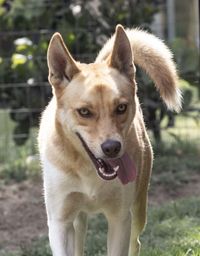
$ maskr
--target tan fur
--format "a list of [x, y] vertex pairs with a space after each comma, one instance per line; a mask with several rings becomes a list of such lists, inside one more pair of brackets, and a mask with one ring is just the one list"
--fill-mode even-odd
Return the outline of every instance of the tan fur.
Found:
[[[140, 246], [139, 237], [146, 223], [147, 194], [152, 164], [152, 150], [145, 127], [141, 110], [137, 96], [137, 86], [135, 80], [135, 63], [142, 67], [154, 81], [161, 95], [168, 106], [176, 110], [180, 109], [180, 95], [177, 85], [177, 76], [175, 66], [172, 60], [170, 51], [159, 39], [145, 32], [137, 30], [124, 30], [122, 26], [117, 26], [115, 36], [110, 39], [99, 54], [95, 63], [83, 64], [75, 62], [66, 47], [60, 35], [56, 33], [51, 40], [48, 51], [49, 80], [52, 85], [54, 96], [44, 112], [41, 121], [38, 140], [44, 176], [44, 189], [49, 229], [49, 235], [50, 243], [54, 256], [82, 256], [84, 240], [87, 224], [87, 214], [91, 212], [103, 212], [107, 219], [109, 228], [108, 235], [108, 256], [115, 256], [133, 256], [139, 255]], [[106, 181], [99, 178], [93, 164], [77, 136], [78, 131], [94, 155], [98, 158], [104, 157], [101, 147], [102, 143], [108, 139], [119, 140], [122, 146], [121, 153], [127, 152], [136, 165], [137, 176], [134, 182], [122, 185], [118, 178], [111, 181]], [[127, 111], [122, 115], [116, 115], [115, 109], [120, 104], [128, 104]], [[92, 114], [92, 118], [83, 118], [78, 113], [79, 108], [87, 108]]]
[[[160, 92], [161, 96], [165, 102], [169, 109], [174, 110], [178, 112], [181, 108], [181, 96], [180, 91], [178, 88], [178, 78], [175, 65], [172, 58], [172, 53], [162, 41], [154, 36], [144, 31], [137, 29], [127, 30], [126, 32], [130, 42], [133, 51], [134, 63], [144, 69], [150, 77], [154, 81], [156, 86]], [[101, 62], [109, 59], [111, 54], [114, 41], [114, 35], [104, 46], [96, 58], [96, 62]]]

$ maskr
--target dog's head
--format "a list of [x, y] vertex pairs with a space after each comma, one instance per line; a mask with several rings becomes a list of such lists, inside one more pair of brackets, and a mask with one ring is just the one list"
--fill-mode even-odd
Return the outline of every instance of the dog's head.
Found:
[[112, 159], [120, 157], [125, 153], [126, 147], [126, 137], [129, 130], [135, 114], [135, 94], [136, 90], [135, 77], [135, 70], [130, 43], [122, 26], [117, 26], [115, 40], [111, 55], [103, 63], [82, 64], [78, 63], [73, 59], [65, 45], [60, 34], [56, 33], [52, 38], [49, 46], [48, 53], [49, 80], [53, 88], [53, 92], [57, 102], [57, 118], [63, 129], [74, 133], [78, 135], [87, 150], [97, 159]]

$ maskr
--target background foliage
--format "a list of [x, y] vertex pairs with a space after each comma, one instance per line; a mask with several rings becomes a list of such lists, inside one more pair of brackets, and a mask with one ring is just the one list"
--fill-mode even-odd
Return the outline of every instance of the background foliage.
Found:
[[[33, 128], [38, 125], [38, 120], [41, 112], [51, 97], [51, 89], [47, 81], [48, 72], [46, 62], [46, 53], [49, 41], [54, 31], [60, 31], [68, 47], [77, 60], [85, 62], [93, 61], [96, 54], [107, 39], [113, 34], [115, 25], [120, 23], [128, 27], [138, 27], [151, 31], [151, 23], [165, 0], [104, 0], [100, 1], [84, 0], [0, 0], [0, 121], [0, 147], [0, 193], [3, 186], [9, 189], [9, 184], [32, 178], [38, 178], [39, 167], [37, 158], [32, 157], [36, 154], [35, 140], [37, 129]], [[167, 195], [178, 195], [184, 188], [193, 187], [193, 193], [199, 180], [200, 163], [199, 159], [200, 153], [198, 140], [199, 136], [199, 68], [199, 61], [197, 49], [188, 43], [187, 39], [178, 37], [168, 44], [173, 51], [181, 78], [180, 85], [183, 91], [184, 101], [182, 114], [177, 117], [166, 109], [162, 103], [151, 81], [141, 70], [137, 69], [137, 78], [139, 89], [139, 94], [142, 104], [146, 122], [149, 128], [153, 130], [156, 139], [159, 143], [161, 139], [161, 121], [162, 125], [163, 144], [154, 145], [155, 156], [154, 167], [150, 190], [150, 198], [154, 192], [156, 199], [160, 194], [159, 187]], [[197, 197], [165, 204], [160, 207], [150, 208], [147, 228], [142, 237], [142, 255], [162, 256], [174, 255], [179, 256], [200, 256], [199, 230], [200, 205]], [[107, 225], [103, 217], [90, 219], [87, 243], [87, 255], [105, 255], [106, 248], [105, 244]], [[45, 238], [30, 247], [23, 247], [20, 253], [6, 254], [4, 255], [35, 256], [51, 256], [48, 240]], [[13, 138], [19, 147], [10, 142], [10, 131], [13, 132]], [[11, 222], [8, 227], [13, 227]], [[172, 127], [176, 120], [176, 126]], [[32, 228], [32, 223], [28, 223]], [[178, 2], [182, 5], [183, 1]]]
[[[149, 0], [143, 1], [119, 0], [115, 1], [105, 0], [97, 2], [90, 0], [85, 1], [61, 0], [52, 1], [48, 0], [0, 0], [0, 34], [1, 38], [0, 43], [0, 73], [1, 71], [0, 83], [6, 85], [0, 88], [0, 107], [11, 109], [10, 116], [17, 124], [14, 130], [14, 138], [16, 143], [20, 145], [26, 141], [29, 135], [30, 127], [37, 125], [40, 113], [51, 97], [51, 90], [47, 83], [47, 76], [46, 53], [49, 40], [54, 31], [60, 31], [68, 47], [77, 59], [86, 62], [92, 61], [94, 57], [108, 37], [113, 34], [115, 25], [119, 23], [123, 24], [129, 27], [136, 26], [149, 30], [155, 14], [159, 11], [159, 7], [158, 3], [163, 1], [153, 1]], [[148, 127], [154, 131], [155, 138], [160, 142], [160, 123], [163, 117], [167, 112], [159, 97], [148, 78], [139, 70], [137, 77], [140, 86], [139, 95], [143, 103], [145, 118]], [[187, 49], [187, 46], [183, 40], [177, 38], [172, 44], [179, 67], [184, 78], [193, 83], [197, 76], [198, 63], [193, 61], [193, 56], [196, 54], [195, 49]], [[189, 87], [183, 88], [187, 99], [183, 110], [187, 110], [192, 101], [193, 93]], [[174, 121], [174, 115], [168, 111], [169, 125], [173, 125]]]

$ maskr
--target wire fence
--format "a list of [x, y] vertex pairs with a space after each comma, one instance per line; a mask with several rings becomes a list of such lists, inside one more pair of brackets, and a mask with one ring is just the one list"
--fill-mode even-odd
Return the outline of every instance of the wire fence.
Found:
[[[37, 154], [37, 145], [36, 138], [40, 115], [51, 98], [51, 88], [47, 80], [46, 51], [40, 52], [33, 57], [27, 60], [27, 65], [34, 61], [38, 67], [37, 69], [38, 75], [38, 80], [30, 79], [22, 79], [18, 83], [20, 74], [15, 74], [11, 82], [6, 82], [0, 78], [0, 94], [3, 95], [9, 91], [17, 101], [12, 102], [12, 106], [8, 109], [8, 99], [1, 96], [0, 109], [0, 169], [9, 163], [18, 164], [19, 159], [26, 161], [28, 156]], [[198, 121], [199, 117], [199, 111], [196, 111], [189, 115], [177, 117], [177, 121], [175, 125], [169, 132], [182, 136], [188, 139], [192, 139], [196, 140], [200, 138]], [[0, 37], [2, 41], [11, 40], [14, 42], [14, 40], [25, 36], [38, 42], [40, 37], [45, 37], [48, 41], [55, 30], [43, 29], [38, 30], [26, 31], [0, 31]], [[94, 60], [94, 54], [89, 53], [81, 54], [79, 50], [81, 42], [76, 42], [74, 53], [75, 59], [87, 62]], [[2, 57], [4, 62], [10, 64], [13, 57], [11, 56], [5, 51]], [[75, 33], [83, 32], [87, 34], [87, 30], [95, 30], [91, 23], [88, 28], [84, 30], [81, 28], [75, 27]], [[195, 80], [197, 84], [199, 83], [198, 79], [189, 74], [187, 78]], [[38, 6], [38, 8], [45, 8], [49, 7], [49, 3], [45, 5]], [[166, 123], [164, 120], [163, 126], [165, 129]], [[16, 120], [21, 120], [20, 125]], [[21, 101], [24, 104], [16, 104]], [[23, 99], [17, 98], [22, 97]]]
[[[37, 134], [41, 112], [42, 112], [52, 97], [51, 87], [47, 80], [48, 75], [46, 55], [46, 50], [40, 55], [34, 55], [34, 61], [37, 61], [42, 68], [38, 70], [39, 81], [32, 79], [25, 79], [20, 82], [16, 82], [18, 80], [18, 74], [16, 74], [16, 79], [14, 78], [12, 82], [3, 82], [0, 76], [0, 93], [1, 97], [0, 104], [0, 172], [6, 168], [21, 168], [26, 162], [29, 157], [37, 154]], [[14, 41], [19, 38], [25, 37], [33, 38], [47, 37], [48, 42], [55, 31], [51, 30], [38, 30], [34, 31], [0, 31], [0, 38], [6, 40], [6, 39]], [[80, 54], [78, 50], [79, 47], [75, 47], [74, 57], [83, 61], [88, 62], [94, 58], [94, 54], [88, 53]], [[9, 99], [2, 97], [5, 93], [13, 94], [12, 97], [20, 102], [17, 95], [22, 95], [22, 104], [11, 103], [10, 108], [8, 103]], [[5, 51], [5, 54], [1, 56], [4, 62], [11, 66], [12, 56], [9, 56]], [[33, 59], [27, 60], [27, 65], [31, 60]], [[21, 123], [19, 129], [19, 122], [21, 118]], [[0, 59], [0, 66], [1, 64], [1, 57]]]

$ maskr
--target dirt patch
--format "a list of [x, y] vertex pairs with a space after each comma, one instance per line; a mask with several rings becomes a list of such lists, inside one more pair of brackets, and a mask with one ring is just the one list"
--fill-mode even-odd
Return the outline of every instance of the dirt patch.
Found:
[[47, 234], [46, 220], [46, 216], [44, 206], [42, 192], [42, 186], [41, 182], [26, 181], [21, 183], [9, 185], [1, 185], [0, 188], [0, 255], [5, 251], [13, 251], [18, 250], [25, 245], [27, 245], [32, 242]]
[[169, 189], [165, 186], [161, 184], [157, 185], [156, 186], [156, 187], [152, 189], [150, 189], [149, 197], [149, 201], [150, 205], [154, 205], [166, 203], [168, 201], [175, 200], [179, 198], [187, 197], [198, 196], [200, 195], [200, 174], [194, 174], [190, 176], [190, 182], [186, 183], [188, 184], [183, 184], [175, 189], [172, 190], [170, 187]]
[[[23, 247], [44, 236], [47, 236], [46, 215], [44, 205], [42, 191], [42, 181], [26, 181], [21, 183], [8, 185], [0, 185], [0, 256], [6, 251], [10, 251], [8, 252], [19, 250]], [[165, 186], [159, 185], [150, 192], [149, 197], [150, 204], [161, 204], [167, 201], [183, 197], [199, 196], [200, 192], [200, 175], [195, 174], [191, 182], [173, 191], [168, 191]]]

